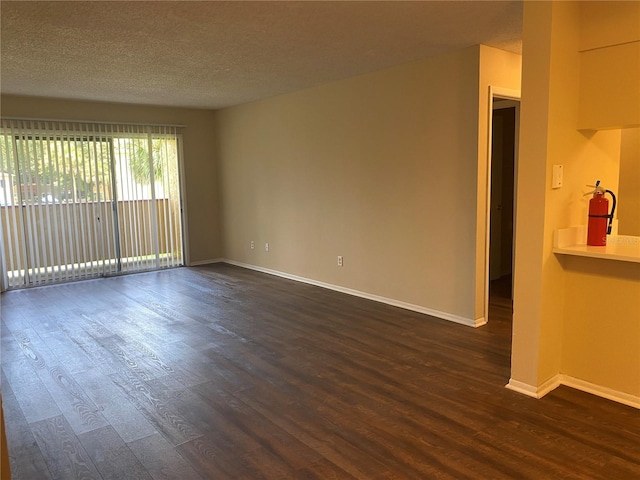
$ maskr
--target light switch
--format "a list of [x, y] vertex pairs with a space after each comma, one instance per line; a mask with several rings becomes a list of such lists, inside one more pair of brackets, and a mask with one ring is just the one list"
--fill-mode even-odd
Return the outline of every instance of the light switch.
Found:
[[552, 172], [552, 188], [554, 189], [561, 188], [563, 185], [563, 165], [557, 164], [553, 165]]

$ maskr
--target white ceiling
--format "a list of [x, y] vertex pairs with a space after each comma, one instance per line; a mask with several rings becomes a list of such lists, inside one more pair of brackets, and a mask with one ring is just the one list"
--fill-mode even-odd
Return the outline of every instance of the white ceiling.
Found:
[[1, 91], [8, 94], [203, 108], [219, 108], [277, 95], [381, 69], [481, 43], [514, 52], [521, 53], [522, 1], [429, 1], [411, 2], [397, 1], [209, 2], [80, 1], [76, 2], [3, 1], [0, 5], [1, 21]]

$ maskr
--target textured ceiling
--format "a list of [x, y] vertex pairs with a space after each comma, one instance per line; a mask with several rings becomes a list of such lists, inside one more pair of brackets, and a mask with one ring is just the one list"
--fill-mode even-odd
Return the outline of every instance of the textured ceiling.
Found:
[[520, 1], [491, 1], [405, 2], [401, 1], [311, 2], [143, 2], [139, 1], [17, 2], [3, 0], [0, 4], [1, 22], [1, 92], [9, 94], [204, 108], [218, 108], [285, 93], [415, 60], [480, 43], [519, 53], [521, 49], [522, 5]]

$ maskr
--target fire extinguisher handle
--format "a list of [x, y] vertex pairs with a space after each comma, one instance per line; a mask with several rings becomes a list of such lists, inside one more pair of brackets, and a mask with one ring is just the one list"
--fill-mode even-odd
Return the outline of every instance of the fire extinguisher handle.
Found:
[[611, 191], [607, 189], [605, 192], [610, 194], [612, 198], [612, 208], [610, 214], [608, 214], [608, 219], [609, 219], [608, 223], [607, 234], [611, 233], [612, 226], [612, 222], [614, 217], [614, 213], [616, 208], [616, 198], [615, 194]]

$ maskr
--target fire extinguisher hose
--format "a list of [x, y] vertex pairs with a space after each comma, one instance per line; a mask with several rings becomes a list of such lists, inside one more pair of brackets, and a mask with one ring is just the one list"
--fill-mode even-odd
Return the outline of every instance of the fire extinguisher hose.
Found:
[[609, 220], [607, 230], [607, 234], [610, 234], [612, 229], [612, 224], [614, 216], [614, 214], [616, 206], [616, 198], [615, 194], [611, 191], [607, 189], [605, 192], [610, 194], [612, 198], [612, 206], [611, 213], [607, 215]]

